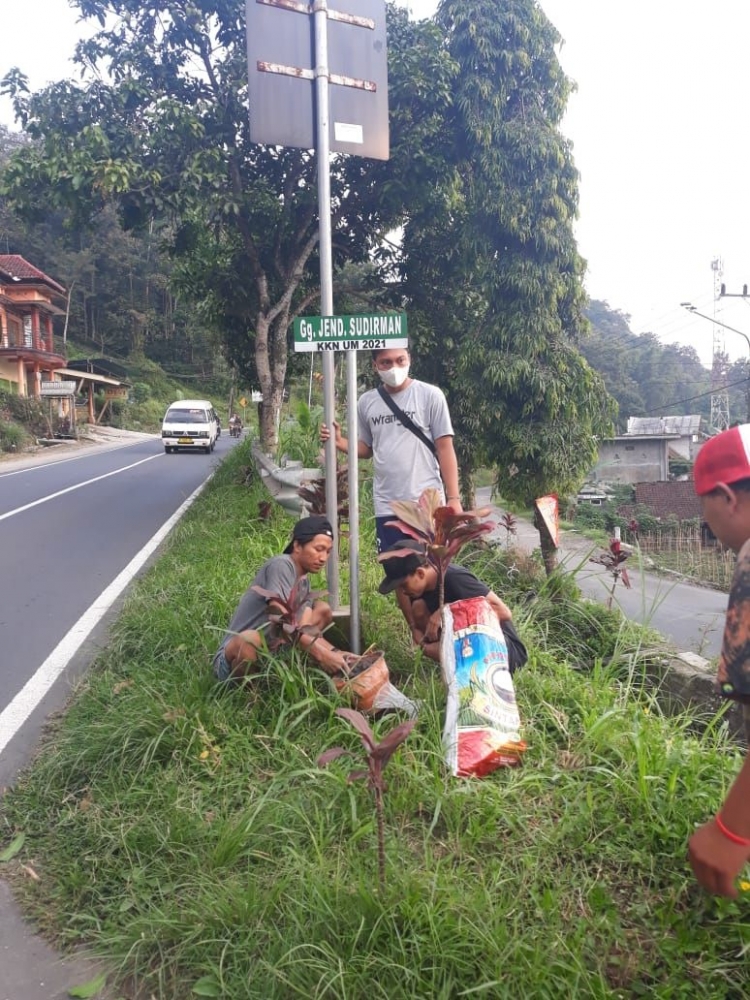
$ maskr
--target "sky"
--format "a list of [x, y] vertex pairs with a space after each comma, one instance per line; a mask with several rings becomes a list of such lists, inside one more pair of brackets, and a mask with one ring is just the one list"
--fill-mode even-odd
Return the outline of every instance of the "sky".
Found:
[[[705, 365], [710, 363], [715, 333], [732, 359], [749, 356], [750, 346], [742, 335], [750, 336], [750, 297], [742, 299], [742, 286], [750, 283], [750, 205], [744, 116], [750, 91], [750, 2], [743, 0], [539, 0], [542, 7], [564, 40], [558, 54], [564, 70], [577, 86], [561, 128], [572, 143], [575, 162], [580, 174], [580, 212], [575, 226], [579, 249], [588, 264], [585, 285], [589, 295], [628, 315], [633, 333], [654, 332], [663, 342], [693, 345]], [[0, 77], [16, 64], [28, 75], [32, 90], [75, 73], [70, 57], [84, 31], [66, 0], [5, 0], [0, 38]], [[417, 18], [433, 14], [435, 0], [402, 0]], [[0, 122], [13, 128], [10, 102], [0, 97]], [[680, 306], [688, 301], [710, 319], [699, 318]], [[717, 298], [720, 283], [739, 298]], [[711, 316], [741, 333], [713, 326]], [[44, 27], [29, 35], [29, 25]]]

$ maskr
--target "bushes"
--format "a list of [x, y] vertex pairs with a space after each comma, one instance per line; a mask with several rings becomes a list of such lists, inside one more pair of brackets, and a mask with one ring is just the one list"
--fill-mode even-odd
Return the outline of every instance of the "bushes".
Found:
[[12, 392], [7, 392], [0, 390], [0, 419], [7, 421], [14, 421], [24, 425], [30, 434], [36, 436], [41, 436], [49, 432], [49, 425], [44, 404], [33, 398], [19, 396]]
[[21, 451], [26, 445], [28, 439], [27, 435], [19, 424], [7, 422], [0, 420], [0, 451], [5, 452], [12, 452]]

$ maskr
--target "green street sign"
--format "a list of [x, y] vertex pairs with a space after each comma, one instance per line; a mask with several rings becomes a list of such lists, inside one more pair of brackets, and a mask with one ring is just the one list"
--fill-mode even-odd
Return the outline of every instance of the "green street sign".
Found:
[[326, 316], [298, 317], [294, 322], [294, 352], [314, 352], [356, 350], [367, 350], [408, 347], [407, 318], [406, 313], [384, 313], [370, 315]]

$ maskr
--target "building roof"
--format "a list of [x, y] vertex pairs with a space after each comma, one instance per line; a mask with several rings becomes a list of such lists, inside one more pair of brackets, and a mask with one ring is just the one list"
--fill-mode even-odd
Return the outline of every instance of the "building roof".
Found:
[[674, 517], [681, 520], [700, 518], [701, 514], [699, 498], [695, 494], [692, 480], [680, 480], [664, 482], [645, 482], [635, 484], [635, 504], [649, 509], [655, 517], [663, 519]]
[[100, 358], [85, 358], [70, 360], [67, 363], [67, 369], [79, 372], [87, 372], [116, 379], [120, 381], [125, 381], [128, 376], [128, 371], [122, 366], [108, 359], [99, 357]]
[[14, 254], [0, 254], [0, 276], [4, 275], [9, 282], [40, 283], [48, 285], [52, 290], [61, 295], [66, 295], [66, 289], [43, 272], [32, 265], [21, 256]]
[[701, 414], [657, 417], [629, 417], [627, 425], [627, 435], [668, 435], [691, 436], [700, 434]]

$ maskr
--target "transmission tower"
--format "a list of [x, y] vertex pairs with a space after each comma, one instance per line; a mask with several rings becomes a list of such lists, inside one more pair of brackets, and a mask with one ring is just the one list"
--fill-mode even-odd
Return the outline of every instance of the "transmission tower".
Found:
[[716, 433], [728, 428], [730, 423], [726, 363], [724, 328], [718, 323], [720, 310], [723, 267], [721, 258], [715, 258], [711, 263], [714, 290], [713, 309], [713, 343], [711, 381], [711, 404], [710, 425]]

